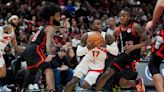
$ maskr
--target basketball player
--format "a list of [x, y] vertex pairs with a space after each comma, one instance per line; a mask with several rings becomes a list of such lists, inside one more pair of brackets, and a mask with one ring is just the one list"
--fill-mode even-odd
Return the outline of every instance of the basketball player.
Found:
[[147, 31], [151, 31], [149, 30], [155, 25], [159, 18], [162, 14], [164, 9], [164, 1], [162, 0], [158, 0], [155, 7], [153, 15], [153, 19], [147, 23], [146, 28]]
[[[136, 61], [140, 59], [140, 48], [146, 45], [147, 45], [148, 41], [146, 34], [142, 29], [141, 26], [136, 23], [133, 23], [130, 18], [130, 12], [129, 14], [128, 10], [122, 10], [120, 13], [120, 25], [116, 30], [114, 34], [115, 39], [118, 43], [119, 51], [119, 55], [113, 59], [113, 61], [111, 67], [101, 76], [100, 77], [97, 84], [96, 89], [98, 92], [104, 86], [106, 82], [110, 77], [116, 73], [117, 73], [127, 68], [126, 67], [126, 66], [130, 66]], [[131, 83], [131, 86], [135, 86], [136, 85], [138, 92], [143, 92], [145, 91], [144, 86], [142, 82], [143, 81], [140, 77], [140, 83], [134, 81], [132, 85]], [[134, 75], [132, 74], [127, 74], [123, 77], [126, 79], [128, 79]], [[134, 67], [131, 68], [134, 70], [136, 69], [133, 69]], [[137, 71], [133, 71], [135, 72]], [[137, 85], [138, 84], [140, 85]]]
[[12, 15], [8, 20], [9, 24], [11, 24], [13, 28], [13, 30], [17, 30], [16, 29], [19, 25], [19, 17], [16, 15]]
[[[81, 43], [78, 47], [77, 50], [77, 54], [78, 56], [82, 56], [85, 55], [82, 60], [79, 64], [75, 69], [75, 71], [73, 79], [69, 82], [67, 84], [64, 90], [64, 92], [71, 92], [75, 84], [84, 76], [86, 76], [82, 85], [82, 86], [84, 89], [88, 89], [91, 86], [96, 83], [97, 77], [102, 73], [104, 68], [105, 60], [107, 57], [107, 53], [106, 55], [107, 50], [103, 47], [105, 47], [105, 43], [112, 44], [113, 44], [113, 40], [114, 41], [111, 35], [105, 35], [103, 36], [107, 39], [105, 41], [101, 33], [102, 29], [102, 24], [100, 20], [97, 19], [93, 21], [92, 26], [92, 31], [87, 33], [83, 35], [81, 39]], [[117, 48], [116, 48], [115, 53], [114, 52], [112, 53], [117, 54]], [[109, 49], [113, 48], [109, 46], [108, 46]]]
[[[159, 33], [156, 37], [155, 43], [152, 46], [152, 52], [150, 57], [149, 68], [150, 72], [151, 72], [154, 84], [157, 91], [158, 92], [164, 92], [164, 81], [159, 69], [160, 69], [160, 63], [161, 65], [163, 58], [164, 60], [164, 29], [161, 29]], [[159, 18], [162, 14], [164, 10], [164, 0], [158, 0], [155, 7], [153, 15], [153, 19], [147, 23], [146, 28], [146, 29], [149, 33], [151, 32], [150, 29], [155, 25]], [[163, 25], [164, 27], [164, 24]]]
[[14, 30], [11, 25], [4, 25], [4, 26], [0, 28], [0, 78], [2, 78], [6, 76], [6, 67], [5, 62], [3, 57], [3, 53], [6, 46], [11, 42], [13, 47], [14, 47], [15, 51], [19, 50], [18, 49], [17, 46], [18, 48], [16, 38]]
[[[27, 47], [23, 53], [23, 58], [27, 61], [27, 65], [29, 70], [29, 74], [25, 77], [26, 80], [24, 82], [23, 88], [22, 90], [26, 89], [30, 81], [29, 80], [34, 77], [37, 71], [37, 69], [41, 69], [45, 75], [46, 79], [47, 89], [48, 92], [53, 92], [55, 91], [54, 76], [54, 75], [49, 63], [52, 59], [55, 56], [53, 56], [51, 51], [50, 48], [52, 44], [52, 40], [55, 32], [56, 30], [56, 26], [54, 24], [50, 23], [50, 20], [52, 20], [52, 18], [55, 23], [58, 21], [60, 21], [60, 8], [57, 6], [51, 3], [46, 3], [48, 4], [43, 5], [40, 10], [39, 15], [42, 20], [43, 18], [43, 25], [39, 27], [39, 28], [35, 35], [32, 39], [32, 41], [31, 45]], [[44, 48], [46, 51], [46, 53], [43, 52]]]

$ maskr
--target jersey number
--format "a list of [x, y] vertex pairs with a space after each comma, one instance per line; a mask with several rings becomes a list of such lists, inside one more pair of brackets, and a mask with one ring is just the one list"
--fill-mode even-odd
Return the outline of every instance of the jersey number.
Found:
[[100, 53], [100, 51], [92, 51], [93, 57], [98, 57]]

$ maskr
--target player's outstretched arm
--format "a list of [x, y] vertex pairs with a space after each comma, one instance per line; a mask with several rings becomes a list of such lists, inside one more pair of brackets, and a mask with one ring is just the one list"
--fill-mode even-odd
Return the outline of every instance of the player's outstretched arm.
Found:
[[164, 9], [164, 0], [158, 0], [155, 7], [153, 14], [153, 19], [146, 24], [146, 31], [148, 31], [149, 32], [151, 28], [155, 25], [159, 18], [162, 14]]

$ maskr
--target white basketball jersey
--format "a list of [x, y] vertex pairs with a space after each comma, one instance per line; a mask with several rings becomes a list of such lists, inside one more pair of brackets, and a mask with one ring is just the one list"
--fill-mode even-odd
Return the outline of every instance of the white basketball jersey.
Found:
[[86, 57], [89, 57], [91, 63], [90, 64], [90, 68], [94, 70], [94, 69], [98, 70], [96, 69], [103, 69], [104, 68], [105, 60], [107, 57], [107, 50], [105, 48], [101, 49], [97, 48], [95, 48], [93, 49], [87, 52], [89, 53], [85, 54], [88, 56]]
[[9, 45], [9, 41], [10, 43], [13, 38], [14, 36], [14, 32], [13, 28], [10, 34], [4, 33], [4, 31], [1, 27], [0, 29], [0, 50], [4, 50], [7, 45], [8, 43]]
[[105, 41], [106, 32], [101, 32], [101, 34]]

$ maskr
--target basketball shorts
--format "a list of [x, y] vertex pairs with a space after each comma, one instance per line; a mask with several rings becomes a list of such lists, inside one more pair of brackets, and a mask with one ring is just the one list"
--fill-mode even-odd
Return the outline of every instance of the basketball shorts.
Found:
[[44, 60], [45, 61], [46, 56], [45, 55], [42, 49], [42, 47], [41, 49], [38, 45], [34, 44], [32, 44], [28, 47], [27, 47], [23, 53], [23, 57], [27, 63], [27, 68], [30, 68], [28, 69], [38, 67], [44, 62], [45, 64]]
[[154, 74], [160, 73], [160, 65], [162, 62], [163, 58], [162, 58], [158, 56], [153, 52], [152, 52], [150, 57], [150, 61], [148, 66], [149, 66], [150, 73], [153, 75]]
[[125, 66], [131, 66], [132, 62], [135, 60], [132, 56], [128, 54], [123, 53], [119, 55], [112, 60], [111, 68], [115, 70], [115, 72], [117, 72], [121, 71], [127, 67]]
[[91, 86], [96, 83], [96, 81], [101, 72], [103, 72], [103, 69], [91, 70], [90, 66], [90, 62], [91, 63], [89, 58], [86, 56], [84, 56], [82, 60], [77, 66], [75, 69], [74, 76], [78, 77], [80, 79], [85, 76], [85, 79], [83, 79], [91, 85], [89, 86]]

